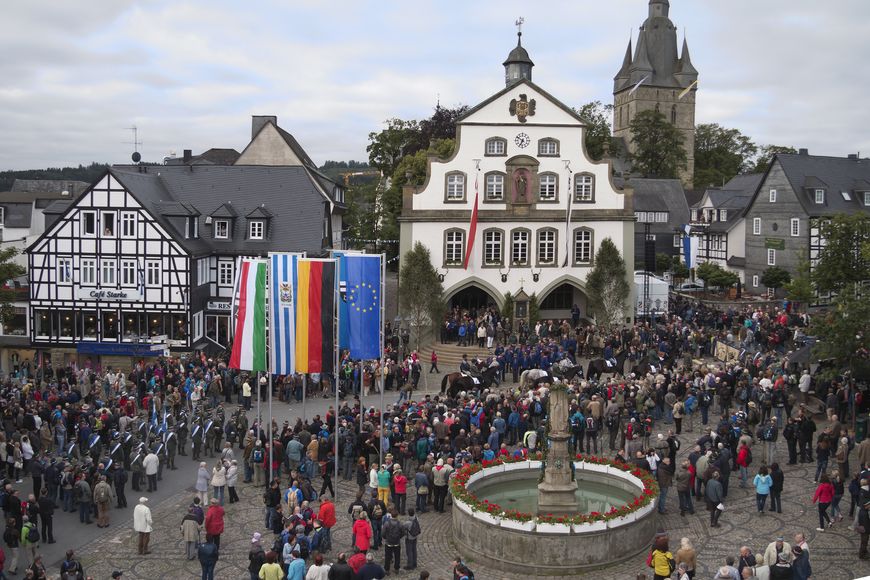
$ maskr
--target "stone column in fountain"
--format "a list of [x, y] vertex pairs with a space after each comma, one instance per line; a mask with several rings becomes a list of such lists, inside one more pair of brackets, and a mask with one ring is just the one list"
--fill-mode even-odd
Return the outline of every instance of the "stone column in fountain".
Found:
[[549, 436], [549, 450], [547, 455], [543, 481], [538, 485], [538, 514], [576, 513], [578, 509], [576, 494], [577, 483], [572, 477], [572, 458], [568, 448], [568, 442], [570, 435], [568, 424], [568, 392], [563, 388], [557, 387], [549, 392], [548, 419], [550, 429]]

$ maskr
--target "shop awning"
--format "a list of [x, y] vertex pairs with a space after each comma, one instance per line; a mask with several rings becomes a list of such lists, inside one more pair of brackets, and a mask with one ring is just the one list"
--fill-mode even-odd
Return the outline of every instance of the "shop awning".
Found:
[[166, 347], [164, 344], [138, 343], [117, 343], [95, 342], [79, 342], [76, 347], [78, 354], [118, 356], [134, 356], [155, 357], [162, 356]]

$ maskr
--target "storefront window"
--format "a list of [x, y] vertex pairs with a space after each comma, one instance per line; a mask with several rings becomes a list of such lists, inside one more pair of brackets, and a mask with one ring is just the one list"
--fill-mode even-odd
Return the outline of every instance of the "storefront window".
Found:
[[176, 340], [185, 341], [187, 338], [187, 316], [183, 314], [178, 315], [171, 315], [171, 333], [169, 337], [172, 340]]
[[26, 332], [26, 322], [27, 312], [26, 308], [14, 307], [12, 316], [3, 325], [3, 335], [20, 336], [25, 336]]
[[97, 313], [94, 311], [83, 311], [81, 314], [81, 321], [82, 319], [81, 327], [83, 330], [83, 338], [95, 340], [97, 337]]
[[73, 338], [75, 335], [75, 317], [72, 311], [63, 310], [58, 312], [60, 333], [59, 334], [60, 338]]
[[38, 336], [51, 336], [51, 320], [49, 310], [35, 310], [34, 314], [35, 334]]
[[158, 313], [147, 313], [148, 335], [152, 337], [165, 334], [164, 332], [163, 315]]
[[113, 341], [118, 339], [118, 327], [117, 312], [113, 311], [104, 311], [102, 314], [102, 336], [103, 340], [109, 340]]
[[223, 346], [227, 346], [229, 343], [229, 316], [215, 315], [206, 315], [206, 335], [212, 340]]

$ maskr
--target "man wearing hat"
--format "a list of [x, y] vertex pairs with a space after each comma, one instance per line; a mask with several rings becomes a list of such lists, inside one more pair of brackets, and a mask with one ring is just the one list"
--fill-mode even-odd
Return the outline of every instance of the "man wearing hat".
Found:
[[139, 503], [134, 509], [133, 517], [134, 531], [138, 533], [138, 555], [145, 555], [150, 554], [148, 548], [150, 540], [150, 534], [153, 529], [153, 523], [151, 511], [147, 506], [148, 498], [143, 496], [139, 498]]
[[123, 572], [121, 571], [113, 571], [111, 575], [111, 578], [114, 579], [118, 579], [122, 578]]

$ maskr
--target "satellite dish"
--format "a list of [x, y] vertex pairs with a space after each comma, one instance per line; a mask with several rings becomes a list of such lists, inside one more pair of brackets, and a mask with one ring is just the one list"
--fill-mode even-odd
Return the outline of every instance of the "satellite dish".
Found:
[[141, 154], [137, 151], [132, 154], [132, 159], [134, 163], [139, 163], [141, 160]]

